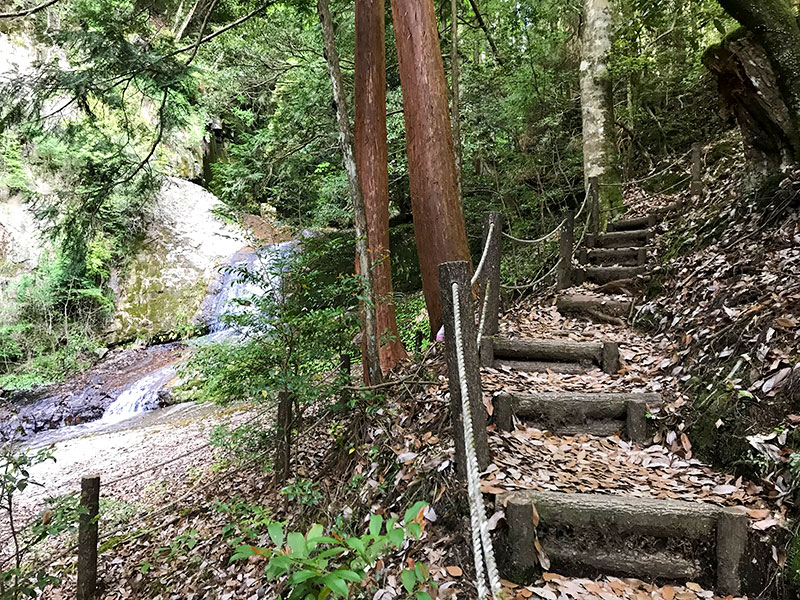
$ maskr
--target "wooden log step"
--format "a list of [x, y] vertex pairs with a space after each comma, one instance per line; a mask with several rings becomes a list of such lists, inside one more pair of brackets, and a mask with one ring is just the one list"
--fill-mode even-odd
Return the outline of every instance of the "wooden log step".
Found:
[[656, 215], [647, 215], [645, 216], [626, 219], [619, 219], [608, 224], [608, 231], [616, 232], [650, 228], [656, 225], [657, 221]]
[[644, 265], [647, 261], [647, 247], [617, 248], [584, 248], [579, 249], [577, 258], [580, 264], [612, 265], [631, 266]]
[[[510, 361], [542, 361], [543, 365], [554, 363], [585, 363], [580, 372], [585, 371], [593, 363], [599, 366], [607, 373], [615, 373], [619, 368], [619, 353], [618, 344], [614, 342], [580, 342], [569, 340], [523, 338], [515, 339], [498, 336], [482, 338], [481, 361], [483, 366], [493, 366], [495, 359], [505, 359], [506, 366]], [[527, 370], [540, 370], [540, 365], [535, 368]]]
[[503, 359], [495, 359], [492, 364], [487, 366], [492, 366], [496, 368], [503, 368], [517, 371], [532, 372], [548, 372], [577, 375], [585, 373], [596, 367], [591, 361], [573, 362], [556, 362], [536, 361], [524, 360], [526, 361]]
[[610, 232], [597, 235], [587, 235], [585, 239], [585, 245], [588, 247], [611, 248], [633, 247], [644, 246], [650, 242], [653, 236], [652, 231], [645, 229], [640, 230], [635, 230], [614, 232]]
[[504, 508], [508, 525], [499, 557], [503, 576], [513, 575], [518, 583], [534, 582], [539, 572], [535, 543], [538, 539], [551, 562], [550, 571], [581, 577], [594, 577], [599, 574], [636, 577], [645, 580], [691, 580], [703, 585], [716, 585], [717, 593], [739, 595], [743, 590], [741, 572], [747, 569], [749, 519], [743, 507], [723, 507], [705, 503], [611, 495], [524, 490], [498, 495], [497, 505]]
[[630, 315], [633, 305], [633, 301], [621, 301], [582, 294], [571, 294], [557, 297], [557, 309], [562, 313], [585, 313], [597, 312], [624, 319]]
[[501, 393], [493, 399], [495, 421], [501, 429], [512, 430], [514, 416], [541, 429], [547, 429], [557, 434], [589, 433], [595, 435], [611, 435], [618, 431], [625, 432], [632, 441], [644, 441], [647, 436], [646, 414], [649, 406], [659, 406], [663, 403], [660, 394], [652, 393], [600, 393], [555, 392], [551, 393], [516, 394]]
[[579, 285], [587, 281], [592, 283], [603, 284], [622, 279], [631, 279], [639, 275], [645, 274], [648, 270], [646, 266], [611, 266], [607, 267], [593, 266], [587, 266], [582, 268], [573, 270], [573, 283]]

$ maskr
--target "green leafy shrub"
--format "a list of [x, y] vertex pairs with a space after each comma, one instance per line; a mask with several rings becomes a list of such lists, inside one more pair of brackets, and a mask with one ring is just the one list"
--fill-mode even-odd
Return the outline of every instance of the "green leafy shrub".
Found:
[[[374, 514], [369, 519], [368, 533], [360, 536], [343, 537], [334, 532], [326, 537], [322, 525], [314, 524], [305, 535], [299, 532], [285, 532], [283, 523], [271, 523], [268, 528], [268, 534], [275, 547], [265, 549], [250, 545], [240, 545], [230, 560], [244, 559], [256, 555], [265, 556], [269, 560], [266, 571], [266, 577], [271, 580], [283, 580], [288, 588], [287, 600], [295, 600], [333, 596], [347, 598], [360, 587], [366, 576], [368, 568], [373, 567], [378, 560], [393, 549], [400, 548], [408, 532], [415, 537], [420, 537], [422, 529], [418, 517], [426, 503], [420, 501], [407, 511], [401, 525], [397, 517], [384, 520], [382, 516]], [[426, 600], [431, 597], [424, 592], [417, 596], [420, 600]], [[403, 575], [404, 582], [411, 584], [410, 576]], [[418, 582], [415, 574], [412, 590], [416, 588]]]

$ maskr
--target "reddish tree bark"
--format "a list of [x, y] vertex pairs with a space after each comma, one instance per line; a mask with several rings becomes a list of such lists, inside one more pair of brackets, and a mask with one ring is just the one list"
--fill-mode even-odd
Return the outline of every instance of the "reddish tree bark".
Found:
[[389, 248], [388, 154], [387, 146], [384, 0], [355, 0], [355, 68], [354, 87], [355, 109], [355, 156], [366, 214], [368, 238], [373, 270], [373, 285], [376, 308], [377, 330], [381, 368], [385, 373], [407, 355], [399, 339], [393, 297]]
[[433, 335], [442, 325], [442, 311], [438, 278], [438, 264], [449, 261], [470, 261], [463, 214], [459, 200], [457, 178], [449, 113], [447, 88], [432, 0], [392, 0], [392, 10], [402, 89], [410, 186], [415, 233], [425, 298]]

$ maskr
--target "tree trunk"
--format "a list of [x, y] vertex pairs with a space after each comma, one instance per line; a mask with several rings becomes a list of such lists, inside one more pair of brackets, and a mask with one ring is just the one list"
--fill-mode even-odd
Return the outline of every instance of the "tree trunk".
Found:
[[433, 335], [442, 325], [442, 312], [438, 276], [438, 263], [470, 260], [463, 215], [459, 198], [452, 136], [449, 118], [447, 87], [432, 0], [392, 0], [392, 10], [403, 99], [410, 187], [416, 239], [425, 299]]
[[451, 86], [452, 90], [451, 109], [451, 123], [454, 142], [454, 152], [458, 182], [459, 198], [461, 195], [461, 171], [462, 153], [460, 127], [459, 86], [458, 26], [458, 4], [459, 0], [451, 0]]
[[744, 29], [739, 29], [719, 44], [707, 49], [702, 57], [703, 63], [716, 78], [726, 117], [733, 116], [740, 127], [745, 154], [748, 162], [746, 187], [757, 189], [768, 175], [779, 170], [781, 166], [791, 161], [797, 147], [797, 141], [792, 139], [793, 126], [790, 121], [789, 112], [780, 92], [771, 62], [766, 53], [751, 33], [742, 36]]
[[274, 471], [276, 479], [281, 486], [285, 485], [290, 475], [291, 446], [292, 412], [293, 397], [288, 391], [280, 391], [278, 394], [278, 406], [276, 424], [276, 437]]
[[611, 16], [609, 0], [584, 0], [584, 23], [581, 42], [581, 52], [580, 77], [583, 135], [584, 173], [587, 190], [590, 178], [597, 177], [599, 182], [599, 198], [601, 226], [604, 230], [613, 209], [622, 207], [622, 198], [616, 144], [612, 83], [608, 66], [609, 55], [611, 48]]
[[333, 23], [327, 0], [317, 0], [318, 15], [322, 26], [324, 53], [331, 81], [339, 134], [339, 141], [345, 169], [347, 173], [349, 192], [353, 203], [356, 246], [364, 294], [364, 333], [366, 353], [368, 360], [364, 370], [365, 380], [374, 385], [382, 382], [378, 345], [373, 278], [369, 256], [367, 220], [358, 172], [353, 153], [353, 140], [335, 38]]
[[386, 119], [385, 18], [384, 0], [355, 0], [355, 75], [354, 82], [355, 124], [355, 154], [366, 216], [369, 246], [373, 267], [372, 273], [376, 307], [377, 331], [381, 369], [386, 372], [407, 355], [398, 334], [393, 296], [389, 247], [389, 216], [388, 161]]
[[783, 100], [788, 108], [791, 130], [787, 132], [791, 140], [795, 162], [800, 160], [800, 27], [794, 10], [788, 0], [718, 0], [723, 8], [744, 27], [753, 33], [755, 37], [766, 53], [772, 65]]

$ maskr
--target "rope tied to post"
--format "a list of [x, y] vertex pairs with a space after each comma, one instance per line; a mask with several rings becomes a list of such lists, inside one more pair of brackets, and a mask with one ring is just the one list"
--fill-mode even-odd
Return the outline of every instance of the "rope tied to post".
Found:
[[484, 266], [494, 231], [495, 224], [494, 222], [490, 222], [483, 251], [477, 267], [475, 270], [470, 283], [473, 287], [477, 283]]
[[[453, 282], [451, 287], [452, 295], [455, 345], [461, 400], [462, 422], [463, 426], [468, 494], [470, 509], [472, 542], [479, 598], [483, 599], [489, 596], [494, 600], [498, 600], [501, 587], [480, 487], [480, 471], [474, 443], [474, 435], [466, 373], [460, 309], [460, 296], [457, 282]], [[489, 586], [487, 590], [486, 579], [487, 575]]]

